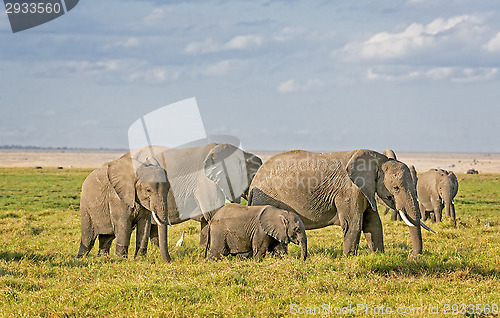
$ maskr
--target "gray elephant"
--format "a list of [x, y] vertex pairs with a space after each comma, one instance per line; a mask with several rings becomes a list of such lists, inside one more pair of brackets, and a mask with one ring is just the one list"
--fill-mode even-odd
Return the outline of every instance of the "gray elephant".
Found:
[[[137, 166], [134, 172], [133, 165], [133, 160], [128, 152], [120, 158], [106, 164], [89, 174], [82, 186], [80, 205], [81, 219], [81, 240], [77, 258], [87, 255], [92, 248], [98, 235], [99, 238], [99, 254], [108, 254], [112, 241], [116, 236], [116, 254], [123, 257], [127, 257], [131, 233], [134, 227], [137, 227], [137, 235], [135, 256], [146, 254], [151, 222], [151, 214], [157, 214], [157, 218], [166, 218], [166, 199], [169, 188], [165, 171], [155, 160], [140, 162], [134, 162]], [[161, 253], [164, 258], [168, 258], [168, 252], [163, 247]]]
[[458, 191], [458, 180], [453, 172], [441, 169], [431, 169], [421, 175], [417, 184], [417, 193], [423, 220], [425, 221], [429, 216], [432, 222], [441, 222], [442, 216], [442, 209], [445, 208], [446, 217], [452, 217], [455, 224], [456, 218], [454, 202], [454, 198]]
[[234, 255], [238, 254], [247, 253], [256, 260], [262, 259], [268, 251], [275, 252], [280, 249], [280, 245], [286, 245], [290, 242], [301, 246], [301, 259], [305, 260], [307, 256], [307, 239], [304, 225], [300, 218], [294, 213], [271, 206], [248, 207], [237, 204], [229, 204], [218, 210], [210, 221], [208, 227], [208, 239], [205, 251], [206, 258], [208, 249], [210, 245], [210, 252], [209, 259], [219, 259], [230, 254]]
[[[241, 196], [247, 189], [251, 180], [248, 180], [249, 173], [247, 168], [253, 171], [252, 176], [259, 167], [248, 165], [245, 158], [254, 156], [232, 145], [211, 143], [203, 146], [180, 149], [173, 149], [160, 146], [153, 146], [135, 149], [118, 160], [125, 159], [121, 169], [117, 168], [117, 180], [121, 181], [115, 192], [119, 193], [123, 189], [133, 189], [137, 181], [131, 177], [142, 170], [140, 162], [154, 162], [167, 174], [163, 179], [167, 186], [162, 188], [161, 209], [154, 207], [162, 213], [149, 213], [149, 229], [144, 231], [159, 248], [163, 261], [170, 261], [167, 238], [167, 226], [180, 223], [192, 219], [202, 223], [202, 229], [211, 218], [215, 211], [224, 205], [226, 200], [238, 202]], [[103, 192], [98, 181], [86, 186], [87, 192], [96, 194]], [[108, 252], [114, 236], [110, 235], [102, 245], [101, 254]], [[141, 234], [141, 254], [145, 254], [147, 247], [147, 240], [142, 242], [143, 232], [139, 232], [139, 226], [137, 235]], [[89, 207], [105, 219], [107, 215], [104, 208]], [[96, 196], [96, 200], [102, 201], [104, 206], [108, 205], [109, 197]], [[140, 214], [146, 219], [146, 214]], [[205, 242], [202, 236], [201, 243]], [[129, 213], [124, 210], [123, 214]]]
[[427, 229], [432, 230], [421, 222], [416, 192], [409, 169], [405, 164], [395, 160], [391, 160], [377, 152], [365, 149], [343, 152], [319, 153], [297, 150], [278, 154], [264, 163], [257, 173], [250, 187], [250, 204], [255, 205], [270, 205], [297, 213], [307, 229], [315, 229], [335, 224], [343, 228], [343, 254], [356, 254], [362, 230], [372, 251], [384, 251], [382, 225], [375, 200], [375, 193], [390, 207], [398, 211], [409, 228], [414, 255], [422, 253], [421, 225]]

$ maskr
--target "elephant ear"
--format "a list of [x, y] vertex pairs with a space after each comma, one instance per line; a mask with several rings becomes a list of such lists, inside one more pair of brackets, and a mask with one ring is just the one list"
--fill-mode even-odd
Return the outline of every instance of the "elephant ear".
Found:
[[135, 203], [135, 190], [136, 176], [132, 164], [132, 160], [129, 152], [118, 159], [108, 163], [107, 173], [109, 181], [115, 191], [119, 197], [128, 207], [132, 208]]
[[249, 186], [247, 178], [245, 158], [242, 150], [234, 146], [227, 144], [219, 144], [214, 146], [208, 154], [204, 162], [204, 170], [207, 178], [216, 183], [219, 188], [227, 199], [233, 202], [238, 199], [247, 187]]
[[287, 230], [289, 222], [287, 218], [277, 209], [275, 209], [270, 206], [265, 206], [259, 214], [258, 217], [258, 222], [263, 231], [270, 236], [277, 240], [281, 243], [287, 243], [289, 242], [287, 234]]
[[382, 155], [377, 156], [375, 152], [362, 149], [364, 150], [358, 150], [350, 159], [346, 166], [346, 170], [350, 179], [362, 192], [368, 200], [373, 211], [377, 211], [377, 207], [375, 199], [376, 185], [378, 178], [379, 167], [382, 163]]

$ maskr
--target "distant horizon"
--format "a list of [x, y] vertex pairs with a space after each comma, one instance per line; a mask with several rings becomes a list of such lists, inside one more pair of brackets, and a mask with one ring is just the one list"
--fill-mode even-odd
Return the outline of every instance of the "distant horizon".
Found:
[[[15, 145], [0, 145], [0, 151], [5, 150], [26, 150], [67, 151], [93, 151], [100, 152], [98, 151], [126, 152], [130, 150], [126, 148], [105, 148], [101, 147], [97, 148], [73, 147], [64, 146], [56, 147], [31, 146]], [[419, 153], [426, 154], [424, 153], [433, 154], [486, 154], [484, 155], [493, 154], [500, 154], [500, 152], [481, 152], [459, 151], [400, 151], [390, 148], [397, 153], [412, 153], [414, 154]], [[277, 153], [295, 150], [304, 150], [314, 152], [334, 152], [347, 151], [359, 149], [364, 149], [362, 148], [358, 148], [326, 150], [312, 150], [296, 148], [294, 149], [245, 149], [252, 152], [277, 152]], [[365, 148], [372, 150], [382, 153], [384, 150]]]

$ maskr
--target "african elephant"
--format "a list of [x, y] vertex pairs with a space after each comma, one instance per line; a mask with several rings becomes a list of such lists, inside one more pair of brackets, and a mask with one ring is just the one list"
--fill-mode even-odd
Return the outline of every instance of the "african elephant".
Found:
[[[258, 157], [229, 144], [219, 144], [211, 143], [205, 145], [191, 148], [175, 149], [158, 146], [147, 147], [132, 151], [133, 157], [139, 160], [144, 160], [151, 157], [158, 161], [167, 172], [170, 189], [166, 200], [168, 217], [161, 220], [152, 220], [151, 237], [153, 244], [167, 244], [158, 241], [159, 237], [157, 231], [157, 224], [177, 224], [192, 219], [201, 222], [201, 230], [205, 227], [215, 211], [224, 205], [226, 200], [233, 202], [239, 202], [242, 195], [247, 191], [251, 181], [262, 162]], [[206, 238], [201, 234], [199, 243], [205, 246]]]
[[405, 164], [374, 151], [364, 149], [344, 152], [319, 153], [297, 150], [278, 154], [264, 163], [257, 173], [250, 187], [250, 204], [255, 205], [270, 205], [297, 213], [307, 229], [315, 229], [334, 224], [343, 227], [343, 254], [356, 254], [362, 230], [372, 251], [384, 251], [382, 227], [375, 200], [375, 194], [379, 195], [388, 206], [399, 211], [405, 222], [409, 227], [414, 255], [422, 253], [421, 225], [430, 230], [420, 219], [420, 213], [415, 188], [408, 168]]
[[429, 216], [432, 222], [441, 222], [442, 217], [441, 213], [444, 206], [447, 217], [452, 217], [455, 224], [456, 220], [454, 198], [458, 191], [458, 180], [453, 172], [440, 169], [431, 169], [421, 175], [417, 184], [417, 193], [423, 220], [425, 221]]
[[[99, 254], [108, 254], [112, 242], [116, 235], [116, 254], [123, 257], [127, 257], [131, 233], [134, 227], [137, 227], [137, 237], [135, 257], [146, 254], [151, 222], [151, 214], [157, 214], [156, 218], [166, 218], [166, 199], [169, 188], [165, 171], [155, 159], [141, 162], [134, 161], [131, 157], [129, 152], [120, 158], [105, 164], [100, 168], [90, 173], [83, 183], [80, 202], [81, 222], [81, 240], [77, 258], [88, 254], [92, 248], [98, 235], [99, 237]], [[168, 261], [169, 257], [166, 246], [161, 246], [161, 256]], [[132, 164], [136, 165], [135, 172]], [[166, 229], [161, 232], [166, 234]]]
[[248, 253], [256, 260], [262, 259], [268, 251], [272, 252], [282, 244], [287, 246], [290, 241], [301, 246], [301, 259], [305, 260], [307, 256], [307, 239], [304, 225], [299, 217], [294, 213], [279, 209], [272, 206], [243, 206], [239, 204], [232, 203], [225, 206], [218, 210], [214, 216], [210, 221], [208, 227], [208, 238], [205, 251], [205, 258], [207, 255], [208, 248], [210, 244], [210, 259], [219, 259], [230, 254], [234, 255], [244, 253]]

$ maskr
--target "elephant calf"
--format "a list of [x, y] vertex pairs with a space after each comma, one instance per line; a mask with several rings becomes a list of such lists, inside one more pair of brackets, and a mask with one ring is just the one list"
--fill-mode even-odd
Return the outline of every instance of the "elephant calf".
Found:
[[252, 206], [248, 207], [237, 204], [228, 204], [217, 211], [208, 226], [208, 239], [205, 251], [205, 258], [210, 244], [210, 254], [209, 259], [219, 259], [230, 254], [234, 255], [244, 253], [249, 253], [256, 260], [261, 260], [268, 251], [273, 252], [280, 248], [281, 244], [287, 246], [290, 241], [301, 246], [301, 259], [305, 260], [307, 256], [307, 239], [305, 231], [305, 226], [297, 215], [291, 212], [270, 206]]

